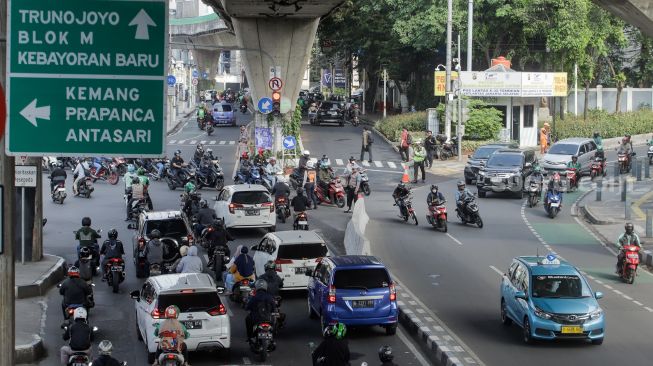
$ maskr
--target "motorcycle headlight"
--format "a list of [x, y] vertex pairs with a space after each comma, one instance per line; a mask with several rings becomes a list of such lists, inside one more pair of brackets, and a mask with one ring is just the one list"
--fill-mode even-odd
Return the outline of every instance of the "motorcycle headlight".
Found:
[[603, 312], [601, 308], [598, 308], [598, 309], [594, 311], [589, 314], [590, 319], [594, 320], [599, 318], [602, 316]]
[[552, 315], [544, 311], [537, 307], [535, 307], [534, 310], [535, 310], [534, 312], [537, 317], [548, 320], [552, 318]]

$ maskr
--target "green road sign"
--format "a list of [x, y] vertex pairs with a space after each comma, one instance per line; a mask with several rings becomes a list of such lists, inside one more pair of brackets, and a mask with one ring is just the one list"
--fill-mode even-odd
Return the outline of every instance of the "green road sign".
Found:
[[14, 0], [9, 2], [7, 73], [8, 122], [7, 127], [7, 152], [12, 155], [50, 155], [159, 156], [163, 154], [165, 145], [166, 107], [165, 103], [168, 36], [167, 0], [152, 1], [88, 0]]

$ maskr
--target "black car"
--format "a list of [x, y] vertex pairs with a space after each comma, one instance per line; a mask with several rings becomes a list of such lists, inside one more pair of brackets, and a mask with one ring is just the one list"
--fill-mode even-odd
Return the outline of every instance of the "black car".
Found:
[[470, 184], [475, 181], [479, 170], [482, 165], [486, 163], [490, 156], [496, 151], [503, 148], [515, 148], [519, 147], [511, 143], [490, 143], [492, 144], [483, 145], [478, 148], [473, 154], [468, 156], [468, 161], [464, 169], [464, 175], [466, 184]]
[[135, 264], [138, 257], [139, 246], [146, 243], [150, 240], [149, 235], [152, 230], [157, 229], [161, 232], [161, 241], [164, 246], [164, 261], [167, 266], [180, 257], [179, 249], [184, 245], [192, 245], [194, 240], [190, 226], [180, 211], [155, 211], [153, 212], [144, 212], [140, 214], [136, 224], [129, 224], [128, 228], [136, 231], [133, 237], [133, 251]]
[[317, 118], [315, 123], [318, 125], [322, 123], [337, 123], [341, 126], [344, 126], [345, 120], [345, 111], [342, 105], [343, 103], [335, 101], [323, 101], [318, 110]]
[[477, 179], [478, 197], [485, 197], [488, 192], [510, 192], [516, 194], [519, 198], [523, 198], [524, 190], [524, 183], [526, 179], [532, 172], [533, 165], [537, 163], [534, 151], [530, 150], [508, 149], [499, 149], [492, 154], [488, 160], [485, 166], [479, 169]]

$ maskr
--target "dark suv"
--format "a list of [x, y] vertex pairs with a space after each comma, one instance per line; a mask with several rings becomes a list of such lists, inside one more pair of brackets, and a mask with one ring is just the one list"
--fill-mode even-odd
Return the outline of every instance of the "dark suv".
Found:
[[322, 102], [318, 110], [317, 118], [316, 123], [318, 125], [322, 123], [337, 123], [341, 126], [344, 126], [345, 120], [344, 106], [340, 102], [334, 101], [326, 101]]
[[133, 251], [135, 265], [138, 254], [139, 245], [145, 244], [150, 240], [149, 235], [153, 229], [158, 229], [161, 233], [161, 241], [164, 246], [164, 260], [165, 264], [170, 264], [180, 257], [179, 249], [184, 245], [192, 245], [193, 241], [192, 230], [184, 219], [180, 211], [156, 211], [154, 212], [143, 212], [139, 216], [136, 224], [129, 224], [128, 228], [136, 231], [133, 238]]
[[522, 199], [524, 193], [523, 189], [525, 180], [532, 172], [533, 165], [537, 163], [534, 151], [530, 150], [506, 149], [501, 149], [494, 152], [490, 157], [484, 167], [479, 170], [477, 178], [478, 197], [485, 197], [487, 192], [512, 192]]
[[468, 161], [464, 169], [464, 175], [466, 184], [471, 184], [477, 177], [478, 172], [482, 165], [484, 165], [492, 154], [496, 151], [503, 148], [514, 148], [518, 147], [510, 143], [490, 143], [492, 144], [483, 145], [476, 149], [473, 155], [468, 155]]

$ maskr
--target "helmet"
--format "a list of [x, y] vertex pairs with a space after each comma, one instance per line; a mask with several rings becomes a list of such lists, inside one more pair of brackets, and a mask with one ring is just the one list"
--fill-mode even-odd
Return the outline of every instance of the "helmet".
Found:
[[266, 271], [270, 269], [272, 270], [276, 270], [276, 265], [274, 261], [270, 260], [265, 263], [264, 268]]
[[357, 160], [352, 156], [350, 156], [349, 161], [350, 162], [354, 162]]
[[392, 353], [392, 349], [389, 345], [385, 345], [381, 347], [380, 347], [378, 351], [380, 361], [383, 362], [388, 362], [392, 361], [394, 357]]
[[438, 187], [438, 186], [434, 184], [435, 185], [431, 185], [431, 192], [437, 192], [439, 188]]
[[208, 155], [212, 155], [212, 151], [213, 153], [212, 149], [208, 148], [205, 150], [205, 154]]
[[80, 274], [78, 267], [72, 266], [68, 269], [67, 275], [72, 278], [75, 277], [79, 278]]
[[265, 150], [261, 147], [258, 148], [258, 153], [259, 155], [263, 155], [264, 151]]
[[91, 251], [90, 248], [86, 247], [82, 247], [81, 249], [80, 247], [80, 257], [84, 257], [83, 258], [87, 257], [91, 255]]
[[161, 232], [157, 229], [155, 229], [150, 232], [149, 237], [153, 239], [157, 239], [161, 237]]
[[84, 217], [81, 222], [82, 226], [91, 226], [91, 219], [88, 217]]
[[306, 165], [308, 169], [312, 169], [315, 168], [315, 163], [312, 161], [308, 161]]
[[111, 228], [113, 229], [109, 230], [108, 234], [107, 234], [109, 239], [117, 239], [118, 235], [118, 233], [116, 229], [115, 228]]
[[146, 175], [145, 174], [145, 170], [143, 168], [139, 168], [137, 171], [137, 175], [142, 176]]
[[177, 149], [174, 153], [174, 156], [180, 156], [182, 152], [180, 152], [182, 151], [178, 149], [178, 151]]
[[249, 155], [247, 151], [246, 151], [242, 153], [241, 158], [244, 159], [249, 159]]
[[398, 188], [402, 188], [402, 189], [406, 187], [404, 183], [402, 182], [401, 181], [398, 185]]
[[625, 224], [625, 230], [627, 234], [632, 234], [634, 230], [634, 226], [631, 222]]
[[205, 199], [201, 199], [203, 200], [200, 200], [200, 208], [207, 208], [208, 206], [208, 204], [206, 200]]
[[128, 172], [130, 173], [134, 173], [135, 169], [134, 165], [132, 164], [128, 164], [127, 169]]
[[246, 254], [250, 251], [249, 250], [247, 246], [242, 246], [241, 250], [240, 251], [241, 254]]
[[255, 281], [255, 290], [257, 291], [264, 290], [262, 291], [267, 291], [268, 287], [268, 285], [266, 281], [262, 279], [259, 279]]
[[533, 169], [533, 172], [536, 173], [541, 173], [542, 170], [540, 166], [539, 165], [535, 165]]
[[165, 318], [170, 319], [177, 319], [178, 315], [178, 308], [172, 304], [165, 309]]
[[304, 191], [302, 187], [298, 187], [297, 190], [297, 195], [301, 195], [305, 192]]
[[98, 346], [98, 350], [100, 355], [111, 355], [112, 349], [112, 344], [110, 341], [106, 340], [102, 340], [99, 344]]
[[579, 158], [575, 155], [574, 155], [570, 158], [572, 158], [572, 161], [577, 161], [578, 159]]
[[336, 324], [331, 324], [324, 328], [323, 333], [324, 337], [332, 337], [332, 336], [339, 340], [343, 338], [346, 334], [346, 326], [342, 323], [334, 323]]
[[306, 157], [308, 157], [310, 155], [310, 151], [308, 150], [304, 150], [302, 154]]
[[188, 182], [184, 187], [186, 193], [190, 193], [194, 191], [195, 190], [195, 186], [192, 182]]
[[64, 166], [63, 162], [59, 160], [58, 160], [56, 164], [57, 167], [59, 168], [63, 168]]
[[463, 181], [459, 181], [458, 180], [457, 185], [458, 190], [461, 190], [465, 188], [465, 182]]
[[600, 136], [600, 133], [598, 131], [594, 131], [593, 133], [593, 137], [595, 137], [595, 138]]
[[87, 311], [83, 307], [79, 307], [77, 308], [76, 308], [73, 314], [73, 319], [76, 320], [80, 319], [85, 320], [86, 320], [87, 316]]

